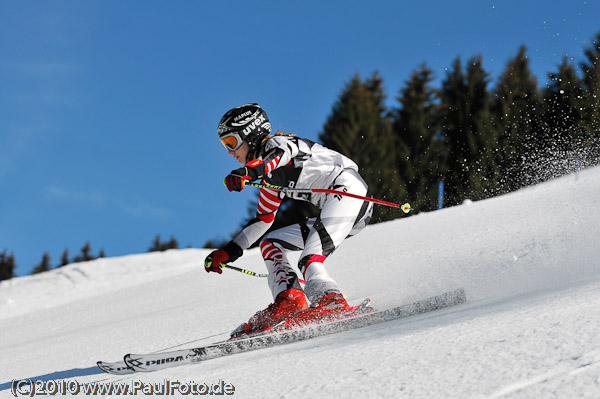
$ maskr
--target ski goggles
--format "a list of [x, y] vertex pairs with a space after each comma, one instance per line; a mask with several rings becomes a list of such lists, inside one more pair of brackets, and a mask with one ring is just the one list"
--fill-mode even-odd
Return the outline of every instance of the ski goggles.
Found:
[[232, 132], [228, 134], [219, 138], [220, 142], [224, 145], [226, 149], [233, 151], [237, 150], [243, 143], [243, 141], [239, 134], [236, 132]]

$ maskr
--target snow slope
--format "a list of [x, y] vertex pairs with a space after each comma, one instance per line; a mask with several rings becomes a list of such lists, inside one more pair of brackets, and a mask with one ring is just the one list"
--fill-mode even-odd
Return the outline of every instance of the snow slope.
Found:
[[[378, 309], [401, 304], [459, 287], [466, 289], [468, 303], [454, 308], [302, 342], [226, 357], [201, 364], [124, 377], [105, 375], [94, 365], [97, 360], [116, 361], [129, 352], [140, 353], [201, 344], [225, 338], [228, 332], [271, 301], [265, 280], [228, 270], [221, 275], [206, 274], [201, 266], [207, 250], [188, 249], [97, 260], [73, 265], [39, 275], [13, 279], [0, 283], [0, 397], [10, 397], [13, 379], [136, 383], [175, 381], [212, 384], [222, 380], [235, 386], [235, 398], [383, 398], [566, 398], [577, 397], [600, 398], [600, 212], [597, 203], [600, 198], [600, 168], [594, 168], [509, 195], [372, 226], [348, 241], [328, 260], [329, 268], [351, 303], [370, 296]], [[250, 250], [234, 264], [257, 271], [265, 271], [258, 250]]]

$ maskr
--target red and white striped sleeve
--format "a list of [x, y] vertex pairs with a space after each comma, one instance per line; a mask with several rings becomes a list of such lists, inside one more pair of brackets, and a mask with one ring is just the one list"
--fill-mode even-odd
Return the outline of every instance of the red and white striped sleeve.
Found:
[[257, 209], [257, 218], [262, 221], [266, 223], [270, 224], [274, 221], [276, 212], [281, 204], [282, 200], [279, 196], [279, 192], [278, 191], [266, 188], [260, 188], [260, 194]]
[[276, 151], [271, 159], [267, 159], [267, 162], [265, 162], [265, 173], [267, 174], [271, 172], [275, 169], [276, 169], [280, 162], [283, 154], [283, 151]]
[[249, 222], [232, 240], [244, 250], [261, 237], [267, 231], [274, 221], [277, 212], [282, 201], [279, 197], [279, 192], [275, 190], [265, 188], [261, 188], [257, 209], [256, 217], [249, 221]]

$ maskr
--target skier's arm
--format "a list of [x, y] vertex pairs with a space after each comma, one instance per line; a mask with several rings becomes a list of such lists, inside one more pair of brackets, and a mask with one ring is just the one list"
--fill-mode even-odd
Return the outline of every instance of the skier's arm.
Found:
[[271, 227], [282, 200], [277, 191], [265, 188], [261, 188], [257, 209], [256, 217], [249, 221], [249, 222], [234, 238], [232, 242], [238, 245], [243, 251], [255, 242]]
[[269, 229], [273, 222], [278, 209], [282, 201], [277, 191], [265, 188], [261, 188], [256, 217], [251, 220], [234, 238], [222, 248], [211, 253], [205, 260], [205, 268], [207, 272], [215, 272], [222, 273], [221, 264], [228, 262], [233, 262], [239, 258], [248, 247], [259, 239]]
[[[232, 262], [238, 259], [246, 249], [261, 237], [269, 229], [273, 222], [282, 200], [278, 191], [265, 188], [261, 188], [256, 217], [251, 220], [234, 238], [221, 249], [214, 251], [205, 259], [205, 267], [207, 272], [222, 272], [220, 267], [221, 263]], [[224, 183], [230, 191], [239, 191], [243, 190], [245, 180], [253, 181], [262, 178], [280, 166], [290, 162], [294, 147], [287, 144], [284, 148], [276, 146], [271, 148], [264, 157], [264, 160], [258, 159], [249, 162], [241, 168], [234, 170], [225, 178]]]

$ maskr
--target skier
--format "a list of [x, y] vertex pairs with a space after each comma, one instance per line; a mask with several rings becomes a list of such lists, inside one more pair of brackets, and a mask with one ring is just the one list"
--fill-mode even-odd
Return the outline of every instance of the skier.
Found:
[[[324, 262], [345, 238], [356, 234], [368, 224], [372, 214], [372, 203], [346, 196], [317, 193], [306, 194], [286, 193], [266, 188], [261, 188], [256, 216], [222, 248], [214, 251], [204, 259], [206, 272], [222, 273], [222, 266], [239, 258], [245, 250], [267, 232], [285, 195], [297, 200], [309, 201], [321, 209], [320, 216], [270, 232], [260, 241], [260, 250], [268, 271], [268, 281], [274, 300], [266, 309], [259, 311], [237, 330], [243, 334], [266, 330], [287, 319], [303, 324], [348, 312], [350, 308], [335, 282], [325, 269]], [[218, 126], [219, 139], [233, 157], [243, 166], [230, 172], [223, 181], [229, 191], [242, 191], [246, 182], [258, 180], [268, 184], [286, 187], [309, 188], [330, 188], [368, 197], [368, 187], [359, 174], [357, 165], [347, 157], [309, 140], [284, 133], [271, 134], [271, 125], [264, 110], [257, 104], [246, 104], [234, 108], [225, 113]], [[303, 250], [297, 265], [306, 282], [303, 290], [285, 254], [285, 250]]]

